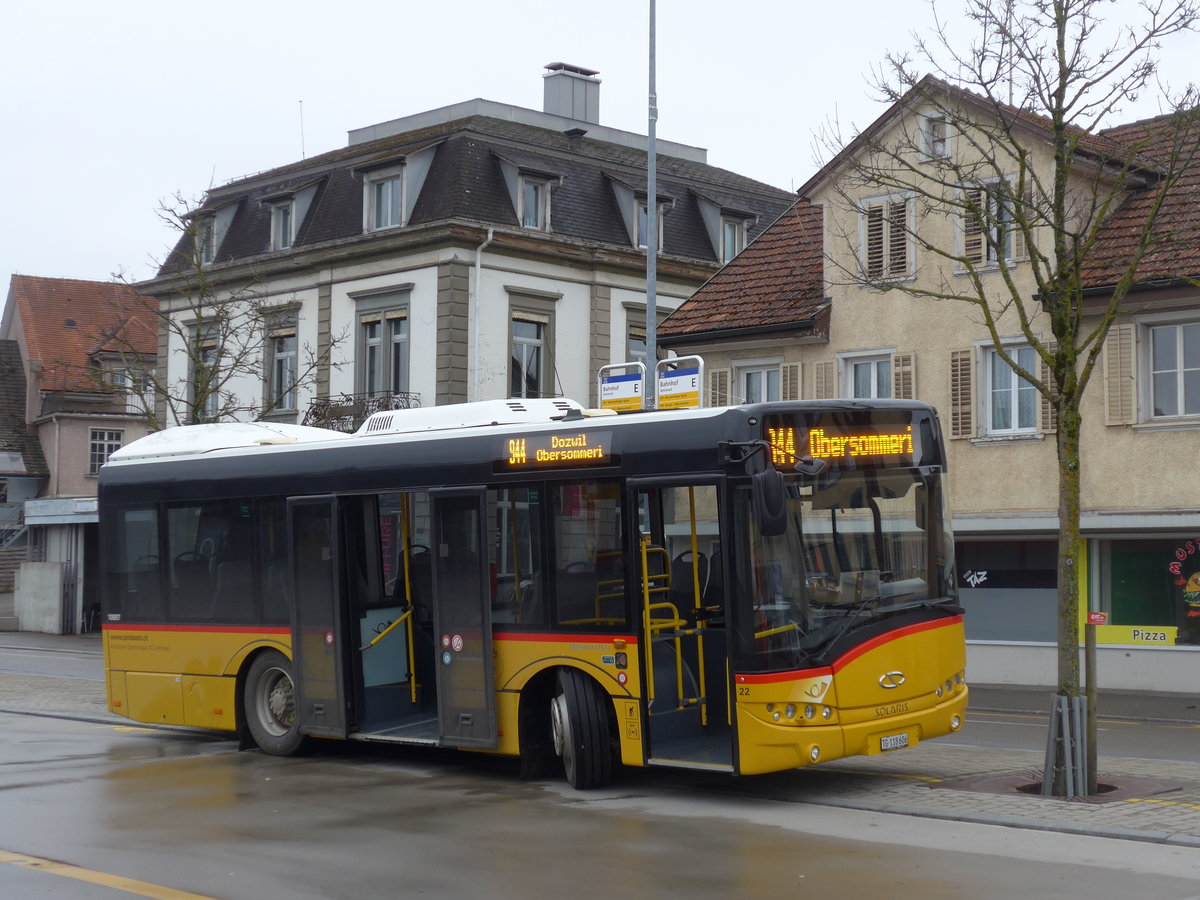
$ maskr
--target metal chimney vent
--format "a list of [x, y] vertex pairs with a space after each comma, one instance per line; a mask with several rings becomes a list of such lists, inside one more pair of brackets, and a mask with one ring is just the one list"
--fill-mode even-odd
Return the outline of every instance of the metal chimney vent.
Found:
[[582, 122], [599, 125], [599, 95], [600, 81], [597, 77], [598, 71], [559, 62], [547, 64], [544, 79], [544, 112]]

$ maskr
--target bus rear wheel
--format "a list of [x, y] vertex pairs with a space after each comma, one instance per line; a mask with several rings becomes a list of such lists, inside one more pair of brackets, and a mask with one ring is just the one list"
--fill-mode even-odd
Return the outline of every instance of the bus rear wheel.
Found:
[[248, 671], [244, 686], [243, 705], [247, 727], [258, 748], [271, 755], [288, 756], [299, 752], [305, 744], [305, 736], [300, 733], [296, 705], [296, 694], [291, 665], [287, 658], [277, 651], [266, 651], [255, 658]]
[[600, 788], [609, 782], [611, 775], [611, 753], [609, 745], [608, 721], [604, 705], [607, 699], [593, 682], [576, 669], [561, 669], [558, 675], [558, 689], [551, 702], [551, 727], [555, 752], [562, 760], [567, 780], [576, 789]]

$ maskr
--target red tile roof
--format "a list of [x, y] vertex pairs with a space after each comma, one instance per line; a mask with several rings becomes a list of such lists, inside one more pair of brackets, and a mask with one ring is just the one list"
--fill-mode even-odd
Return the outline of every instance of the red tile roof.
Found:
[[[1104, 136], [1119, 142], [1140, 156], [1153, 158], [1165, 173], [1183, 166], [1184, 174], [1169, 189], [1157, 216], [1150, 244], [1137, 269], [1138, 281], [1200, 276], [1200, 111], [1193, 110], [1187, 113], [1165, 115], [1105, 130]], [[1108, 287], [1119, 280], [1137, 245], [1160, 188], [1158, 183], [1133, 192], [1104, 222], [1093, 251], [1082, 272], [1084, 287]]]
[[15, 303], [19, 312], [29, 357], [42, 362], [41, 390], [95, 391], [96, 385], [84, 373], [91, 354], [106, 350], [117, 352], [127, 348], [153, 357], [157, 351], [157, 301], [138, 294], [129, 286], [119, 283], [13, 275], [10, 284], [9, 301]]
[[729, 329], [809, 323], [824, 305], [823, 260], [823, 218], [821, 208], [801, 200], [795, 204], [741, 253], [725, 266], [659, 326], [658, 335], [670, 339], [704, 335]]

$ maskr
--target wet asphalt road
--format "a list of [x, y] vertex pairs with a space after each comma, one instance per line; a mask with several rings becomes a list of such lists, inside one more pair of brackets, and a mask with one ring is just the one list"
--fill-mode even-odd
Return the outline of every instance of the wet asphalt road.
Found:
[[[578, 793], [559, 782], [520, 783], [512, 763], [442, 752], [372, 752], [344, 747], [297, 759], [275, 759], [211, 736], [0, 713], [0, 897], [135, 897], [104, 878], [123, 877], [217, 899], [421, 897], [726, 898], [846, 897], [997, 898], [1200, 898], [1200, 849], [947, 822], [806, 804], [799, 789], [804, 775], [772, 777], [779, 791], [763, 796], [754, 781], [676, 772], [622, 771], [609, 791]], [[6, 860], [4, 853], [69, 862], [75, 877], [41, 871]], [[136, 896], [180, 897], [167, 891]]]

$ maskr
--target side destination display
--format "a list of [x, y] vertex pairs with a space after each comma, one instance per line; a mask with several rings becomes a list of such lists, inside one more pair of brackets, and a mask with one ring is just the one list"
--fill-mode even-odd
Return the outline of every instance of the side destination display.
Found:
[[608, 465], [612, 462], [611, 443], [611, 432], [578, 432], [574, 433], [548, 434], [544, 433], [515, 436], [504, 439], [496, 460], [498, 470], [521, 470], [556, 467], [583, 467]]

